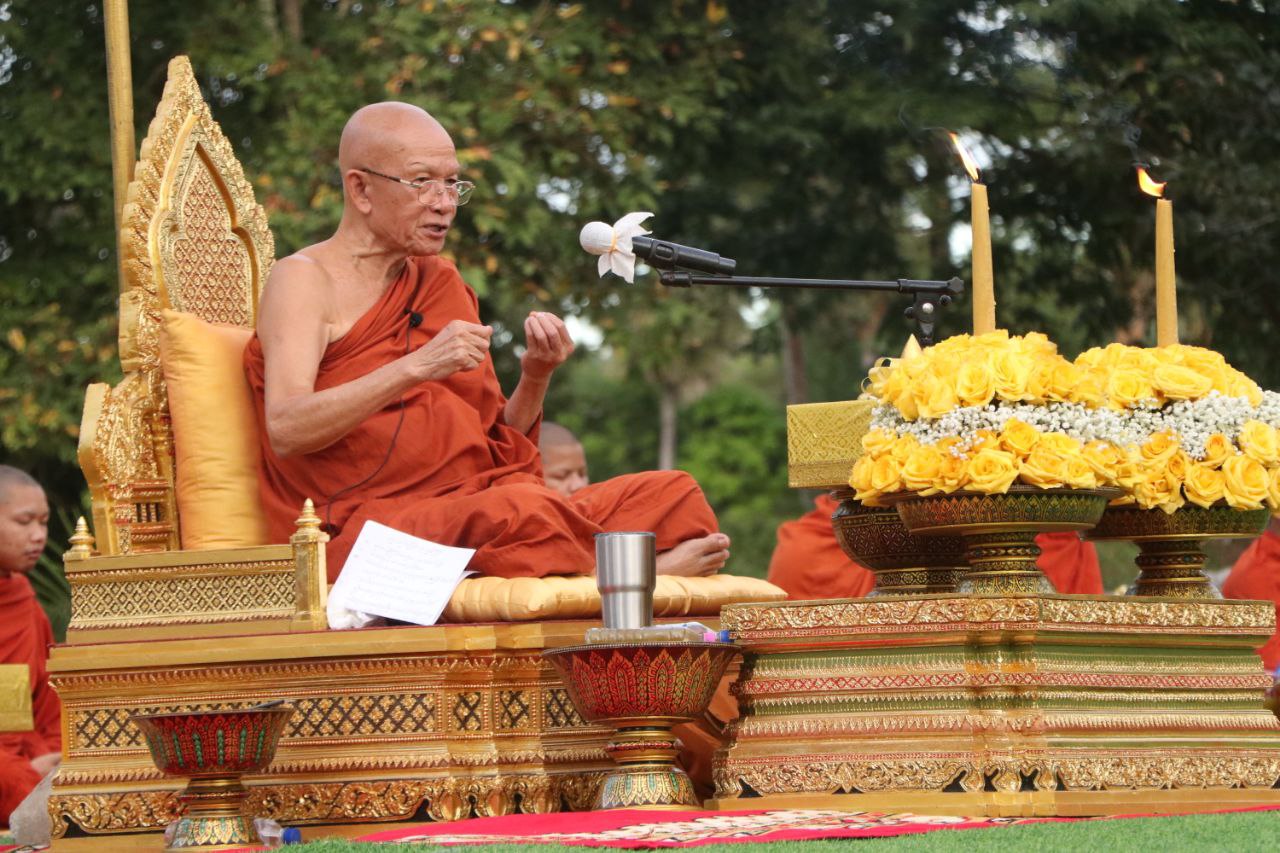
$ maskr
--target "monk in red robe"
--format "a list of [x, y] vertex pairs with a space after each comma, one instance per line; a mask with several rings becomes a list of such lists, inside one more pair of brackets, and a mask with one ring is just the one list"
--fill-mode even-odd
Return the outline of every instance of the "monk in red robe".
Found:
[[[839, 504], [826, 494], [815, 499], [815, 509], [797, 519], [783, 523], [778, 527], [777, 544], [769, 565], [768, 580], [787, 591], [789, 598], [796, 600], [863, 597], [874, 587], [875, 579], [871, 571], [850, 559], [838, 544], [830, 518]], [[1096, 549], [1073, 532], [1041, 533], [1035, 540], [1042, 552], [1036, 563], [1060, 593], [1085, 594], [1102, 594], [1103, 590]]]
[[53, 637], [49, 621], [36, 600], [27, 576], [45, 548], [49, 510], [44, 492], [33, 478], [16, 468], [0, 464], [0, 663], [27, 665], [30, 675], [34, 728], [31, 732], [0, 733], [0, 823], [7, 825], [9, 814], [59, 761], [61, 748], [61, 707], [57, 696], [48, 683], [46, 660]]
[[[1222, 586], [1222, 592], [1225, 598], [1272, 601], [1276, 606], [1278, 624], [1280, 624], [1280, 519], [1273, 518], [1264, 533], [1247, 548], [1233, 566]], [[1274, 673], [1280, 666], [1280, 629], [1259, 650], [1264, 666]]]
[[[541, 426], [539, 438], [539, 449], [542, 459], [544, 479], [548, 487], [559, 493], [588, 514], [594, 514], [590, 507], [600, 494], [607, 495], [614, 489], [611, 479], [597, 484], [591, 483], [584, 448], [572, 431], [558, 424], [544, 421]], [[658, 555], [656, 565], [657, 573], [687, 576], [702, 576], [714, 574], [725, 565], [729, 557], [729, 537], [721, 533], [688, 540], [673, 548]]]
[[277, 541], [289, 536], [303, 499], [312, 498], [331, 535], [328, 551], [330, 578], [337, 576], [364, 522], [370, 519], [437, 542], [477, 549], [470, 566], [485, 574], [509, 577], [593, 572], [593, 534], [607, 530], [651, 530], [661, 553], [717, 533], [716, 519], [694, 479], [681, 471], [655, 472], [614, 478], [586, 499], [571, 502], [545, 486], [536, 440], [544, 396], [552, 373], [574, 350], [563, 321], [549, 313], [532, 312], [523, 324], [528, 347], [521, 358], [522, 376], [509, 399], [500, 389], [489, 353], [492, 330], [478, 317], [478, 300], [451, 262], [439, 256], [459, 205], [465, 202], [474, 185], [460, 179], [454, 144], [439, 122], [416, 106], [384, 102], [358, 110], [344, 129], [338, 152], [345, 196], [342, 221], [333, 236], [276, 263], [262, 297], [257, 333], [245, 351], [246, 374], [253, 389], [262, 444], [260, 487], [270, 529]]

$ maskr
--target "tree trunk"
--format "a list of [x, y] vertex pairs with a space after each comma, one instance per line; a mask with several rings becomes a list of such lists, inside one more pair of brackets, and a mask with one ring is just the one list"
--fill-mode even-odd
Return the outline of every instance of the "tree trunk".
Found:
[[803, 336], [798, 328], [794, 310], [789, 300], [783, 297], [779, 321], [780, 325], [782, 349], [782, 359], [787, 401], [789, 405], [809, 402], [809, 388]]
[[303, 26], [301, 0], [281, 0], [281, 9], [284, 28], [290, 43], [296, 45], [301, 44], [303, 36]]
[[675, 468], [677, 443], [678, 390], [673, 386], [664, 384], [660, 393], [658, 466], [658, 470], [670, 470]]
[[273, 41], [279, 37], [279, 25], [276, 6], [276, 0], [257, 0], [260, 19], [263, 27], [270, 35]]

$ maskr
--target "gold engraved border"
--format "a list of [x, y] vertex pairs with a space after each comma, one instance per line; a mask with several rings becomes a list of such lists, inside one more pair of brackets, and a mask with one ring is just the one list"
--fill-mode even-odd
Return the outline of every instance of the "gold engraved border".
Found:
[[291, 562], [270, 561], [216, 565], [152, 571], [123, 570], [110, 573], [111, 577], [76, 578], [72, 580], [73, 629], [123, 627], [180, 622], [204, 622], [293, 616], [296, 587], [295, 568]]

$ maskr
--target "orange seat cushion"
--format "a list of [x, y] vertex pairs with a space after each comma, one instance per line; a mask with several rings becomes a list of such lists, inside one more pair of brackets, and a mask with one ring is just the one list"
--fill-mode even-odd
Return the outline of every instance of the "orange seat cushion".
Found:
[[184, 550], [243, 547], [270, 543], [260, 500], [257, 471], [259, 448], [251, 392], [243, 371], [242, 354], [254, 331], [244, 327], [209, 323], [191, 314], [168, 310], [162, 311], [161, 354], [174, 438], [176, 487], [181, 545]]

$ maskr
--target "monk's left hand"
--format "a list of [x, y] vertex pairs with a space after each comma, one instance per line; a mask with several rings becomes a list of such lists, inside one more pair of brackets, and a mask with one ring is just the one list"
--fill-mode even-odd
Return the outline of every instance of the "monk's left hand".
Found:
[[559, 317], [547, 312], [531, 312], [524, 322], [527, 349], [521, 359], [521, 365], [524, 373], [534, 379], [547, 379], [553, 371], [567, 360], [574, 350], [574, 345], [565, 325]]

